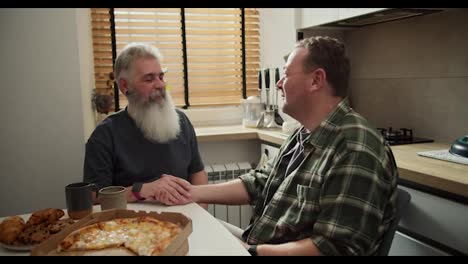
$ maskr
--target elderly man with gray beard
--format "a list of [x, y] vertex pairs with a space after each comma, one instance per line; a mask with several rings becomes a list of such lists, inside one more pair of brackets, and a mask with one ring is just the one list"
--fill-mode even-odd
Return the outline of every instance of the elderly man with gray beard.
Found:
[[126, 46], [117, 57], [114, 72], [120, 91], [127, 96], [128, 106], [124, 109], [111, 115], [98, 125], [86, 143], [86, 150], [84, 166], [84, 181], [91, 182], [96, 185], [95, 191], [107, 186], [118, 185], [127, 187], [127, 202], [135, 202], [141, 200], [150, 200], [168, 204], [177, 204], [182, 197], [189, 198], [189, 182], [194, 185], [207, 184], [207, 176], [198, 149], [197, 141], [193, 127], [186, 115], [181, 111], [176, 109], [169, 94], [166, 90], [166, 85], [164, 79], [164, 72], [161, 66], [162, 56], [157, 48], [150, 45], [133, 43]]

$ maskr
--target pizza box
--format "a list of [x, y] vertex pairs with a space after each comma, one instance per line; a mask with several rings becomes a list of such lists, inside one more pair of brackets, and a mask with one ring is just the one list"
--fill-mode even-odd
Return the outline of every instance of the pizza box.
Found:
[[150, 216], [163, 221], [167, 221], [181, 225], [182, 230], [162, 253], [163, 256], [180, 256], [187, 255], [189, 247], [188, 242], [188, 237], [192, 232], [192, 223], [191, 219], [181, 213], [165, 212], [154, 212], [113, 209], [94, 213], [86, 217], [67, 227], [60, 232], [50, 237], [32, 249], [31, 256], [50, 255], [48, 256], [57, 255], [75, 256], [92, 255], [104, 255], [108, 256], [117, 255], [136, 255], [125, 248], [117, 248], [97, 250], [87, 251], [63, 252], [57, 252], [58, 245], [67, 235], [76, 230], [83, 227], [97, 222], [110, 220], [120, 218], [130, 218], [142, 216]]

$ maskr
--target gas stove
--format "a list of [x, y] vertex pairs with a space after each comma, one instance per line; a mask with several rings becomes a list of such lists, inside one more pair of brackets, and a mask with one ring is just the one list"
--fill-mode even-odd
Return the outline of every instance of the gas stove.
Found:
[[381, 133], [385, 139], [389, 144], [390, 145], [402, 145], [406, 144], [425, 143], [433, 142], [434, 140], [426, 138], [422, 138], [416, 137], [413, 136], [413, 130], [411, 129], [405, 128], [401, 128], [398, 130], [393, 130], [392, 127], [388, 127], [390, 128], [377, 128]]

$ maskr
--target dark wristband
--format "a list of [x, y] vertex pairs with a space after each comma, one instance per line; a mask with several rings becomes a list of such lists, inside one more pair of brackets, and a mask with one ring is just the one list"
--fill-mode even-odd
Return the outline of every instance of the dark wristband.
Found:
[[132, 193], [137, 200], [140, 201], [145, 200], [145, 198], [140, 195], [140, 193], [143, 183], [139, 182], [137, 182], [133, 184], [132, 189]]
[[253, 256], [257, 256], [257, 245], [250, 245], [248, 249], [248, 252]]

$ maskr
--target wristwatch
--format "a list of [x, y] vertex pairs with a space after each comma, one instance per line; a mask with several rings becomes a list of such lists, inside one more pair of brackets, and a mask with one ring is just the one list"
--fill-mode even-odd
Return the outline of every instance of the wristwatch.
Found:
[[248, 251], [251, 255], [252, 256], [257, 256], [257, 245], [250, 245], [248, 249]]
[[132, 193], [137, 200], [140, 201], [145, 200], [145, 198], [140, 195], [140, 192], [142, 188], [143, 184], [144, 183], [139, 182], [135, 182], [132, 187]]

